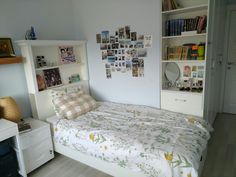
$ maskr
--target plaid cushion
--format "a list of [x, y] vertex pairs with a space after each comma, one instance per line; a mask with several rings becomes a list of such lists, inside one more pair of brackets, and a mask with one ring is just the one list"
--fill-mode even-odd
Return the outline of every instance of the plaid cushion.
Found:
[[[58, 98], [65, 97], [68, 95], [66, 94], [75, 93], [79, 93], [83, 94], [84, 92], [82, 86], [71, 86], [69, 87], [68, 87], [56, 89], [51, 90], [51, 95], [52, 101], [56, 115], [60, 117], [64, 117], [64, 112], [57, 106], [59, 101]], [[57, 103], [57, 104], [55, 103], [56, 101]]]
[[58, 115], [65, 118], [69, 119], [73, 119], [78, 117], [78, 116], [88, 112], [95, 108], [96, 108], [96, 102], [91, 96], [86, 94], [82, 91], [80, 89], [80, 91], [69, 93], [62, 92], [58, 92], [56, 96], [54, 96], [53, 101], [54, 106], [57, 114]]

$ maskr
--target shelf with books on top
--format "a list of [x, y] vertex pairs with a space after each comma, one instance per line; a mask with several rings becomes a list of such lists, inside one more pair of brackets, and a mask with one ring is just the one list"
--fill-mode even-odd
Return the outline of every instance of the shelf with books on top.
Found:
[[201, 4], [203, 5], [198, 5], [190, 7], [186, 7], [170, 10], [162, 11], [162, 14], [165, 15], [173, 15], [177, 14], [184, 13], [192, 12], [202, 10], [207, 10], [208, 8], [208, 4]]
[[198, 34], [194, 34], [184, 35], [168, 36], [162, 36], [162, 39], [168, 39], [181, 38], [191, 37], [195, 37], [206, 36], [206, 33], [202, 33]]
[[180, 63], [203, 63], [204, 65], [205, 61], [206, 60], [163, 60], [160, 62], [165, 63], [177, 62]]

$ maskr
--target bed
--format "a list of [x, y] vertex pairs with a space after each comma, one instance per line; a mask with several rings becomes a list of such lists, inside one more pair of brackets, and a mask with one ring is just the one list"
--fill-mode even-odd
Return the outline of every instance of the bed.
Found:
[[197, 177], [200, 175], [206, 154], [207, 142], [210, 137], [209, 131], [212, 129], [202, 118], [195, 117], [188, 115], [162, 110], [145, 106], [130, 105], [106, 102], [99, 102], [97, 108], [73, 120], [69, 120], [55, 116], [46, 119], [51, 124], [53, 135], [53, 139], [55, 151], [76, 160], [116, 177]]

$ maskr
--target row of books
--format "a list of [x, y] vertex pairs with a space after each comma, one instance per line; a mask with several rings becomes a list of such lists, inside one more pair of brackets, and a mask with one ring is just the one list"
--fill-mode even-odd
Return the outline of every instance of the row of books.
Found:
[[206, 44], [202, 43], [198, 45], [194, 44], [186, 44], [182, 46], [167, 47], [166, 52], [166, 60], [204, 60], [205, 56], [205, 45]]
[[163, 1], [162, 5], [163, 11], [167, 11], [177, 9], [179, 6], [175, 0], [163, 0]]
[[197, 33], [202, 33], [206, 32], [207, 20], [207, 16], [205, 15], [203, 16], [198, 16], [194, 18], [184, 19], [175, 19], [166, 21], [165, 28], [165, 35], [168, 36], [175, 36], [182, 35], [184, 31], [185, 32], [194, 31]]

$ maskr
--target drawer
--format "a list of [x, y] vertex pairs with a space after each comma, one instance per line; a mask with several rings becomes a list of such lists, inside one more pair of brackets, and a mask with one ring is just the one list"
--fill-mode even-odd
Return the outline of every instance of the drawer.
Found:
[[161, 108], [163, 109], [181, 113], [193, 115], [203, 117], [203, 98], [202, 94], [194, 93], [183, 93], [168, 91], [162, 91], [161, 94]]
[[53, 158], [54, 158], [53, 146], [52, 143], [51, 138], [48, 138], [40, 143], [36, 144], [33, 146], [27, 149], [23, 150], [23, 154], [25, 163], [25, 166], [27, 174], [39, 167], [45, 163]]
[[20, 144], [22, 149], [25, 149], [31, 146], [39, 143], [48, 138], [51, 138], [51, 134], [49, 125], [42, 127], [38, 129], [34, 130], [31, 131], [20, 135]]

